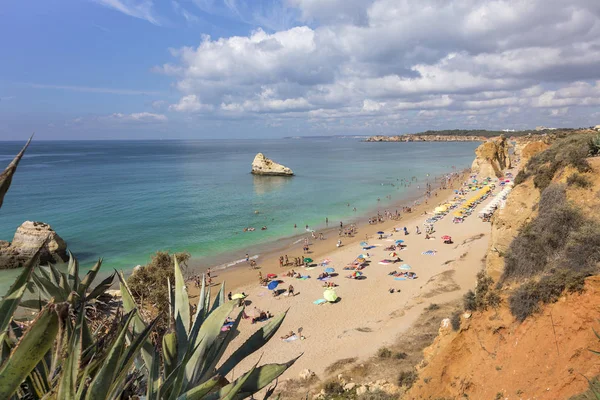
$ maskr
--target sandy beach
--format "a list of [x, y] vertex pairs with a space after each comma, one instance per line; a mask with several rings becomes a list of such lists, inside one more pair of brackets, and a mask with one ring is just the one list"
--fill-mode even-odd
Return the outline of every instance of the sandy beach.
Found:
[[[296, 296], [281, 295], [274, 299], [270, 291], [258, 285], [258, 271], [249, 267], [213, 272], [213, 293], [219, 289], [216, 284], [226, 281], [226, 291], [247, 293], [247, 309], [258, 308], [276, 315], [289, 309], [288, 314], [276, 338], [272, 339], [258, 354], [244, 361], [239, 372], [246, 369], [261, 356], [261, 363], [284, 362], [303, 353], [302, 357], [283, 375], [283, 379], [297, 377], [301, 370], [308, 368], [321, 376], [327, 366], [340, 359], [348, 357], [367, 358], [383, 345], [390, 344], [409, 327], [429, 304], [446, 302], [457, 298], [474, 285], [476, 274], [481, 268], [488, 244], [490, 225], [481, 221], [474, 213], [462, 223], [453, 224], [451, 213], [435, 224], [434, 239], [427, 240], [424, 233], [414, 234], [417, 225], [424, 231], [423, 223], [432, 213], [436, 206], [454, 197], [454, 191], [466, 180], [464, 174], [445, 190], [438, 190], [438, 195], [431, 198], [427, 204], [422, 204], [398, 221], [389, 220], [375, 225], [366, 224], [358, 226], [358, 234], [352, 239], [342, 238], [344, 245], [337, 249], [335, 245], [339, 235], [330, 235], [324, 240], [311, 240], [311, 252], [308, 256], [318, 262], [325, 258], [331, 259], [330, 265], [339, 275], [331, 280], [339, 286], [335, 289], [340, 299], [338, 303], [317, 305], [313, 301], [323, 298], [323, 283], [315, 278], [326, 268], [320, 266], [307, 271], [302, 268], [294, 269], [312, 278], [305, 280], [289, 278], [283, 275], [291, 267], [279, 268], [278, 254], [259, 260], [261, 274], [274, 273], [283, 281], [279, 287], [285, 290], [291, 284], [295, 287]], [[398, 238], [404, 240], [406, 247], [398, 253], [404, 263], [408, 263], [419, 278], [415, 280], [396, 280], [387, 273], [398, 270], [399, 264], [380, 265], [378, 261], [390, 257], [384, 248], [394, 243]], [[359, 243], [366, 239], [376, 248], [368, 249], [370, 265], [363, 270], [365, 280], [355, 280], [344, 278], [349, 272], [342, 268], [364, 252]], [[252, 324], [248, 318], [240, 323], [240, 333], [229, 348], [234, 349], [265, 322]], [[291, 331], [303, 335], [305, 339], [286, 342], [279, 338]], [[291, 258], [302, 254], [302, 244], [298, 244], [288, 254]], [[452, 235], [453, 244], [443, 244], [442, 235]], [[197, 295], [197, 289], [190, 288], [191, 302]], [[408, 227], [409, 235], [393, 230]], [[377, 231], [385, 231], [387, 237], [380, 240]], [[426, 250], [436, 250], [435, 255], [423, 255]], [[477, 210], [487, 203], [489, 199], [478, 205]], [[388, 293], [392, 287], [396, 293]], [[428, 216], [422, 214], [426, 209]]]

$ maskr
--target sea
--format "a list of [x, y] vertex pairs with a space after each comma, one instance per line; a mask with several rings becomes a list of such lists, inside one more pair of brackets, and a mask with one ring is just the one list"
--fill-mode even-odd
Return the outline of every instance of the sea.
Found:
[[[244, 253], [259, 257], [267, 246], [305, 233], [306, 224], [311, 229], [323, 228], [327, 217], [330, 226], [349, 222], [384, 209], [422, 193], [426, 184], [435, 182], [435, 178], [471, 166], [477, 142], [429, 142], [425, 143], [365, 142], [355, 138], [305, 138], [268, 140], [44, 141], [33, 141], [21, 162], [0, 212], [0, 239], [10, 241], [17, 227], [26, 220], [47, 222], [65, 240], [84, 268], [89, 268], [101, 256], [104, 260], [103, 269], [129, 271], [137, 265], [147, 263], [156, 250], [189, 251], [196, 262], [207, 266], [234, 265]], [[293, 169], [294, 177], [267, 177], [250, 175], [251, 163], [258, 152]], [[25, 143], [0, 141], [0, 169], [4, 168]], [[12, 283], [18, 271], [0, 271], [0, 294]], [[243, 232], [247, 227], [254, 227], [255, 231]]]

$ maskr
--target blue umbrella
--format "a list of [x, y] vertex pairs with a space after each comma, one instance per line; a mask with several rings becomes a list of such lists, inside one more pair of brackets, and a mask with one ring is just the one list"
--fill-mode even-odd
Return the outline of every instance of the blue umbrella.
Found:
[[272, 281], [268, 284], [267, 288], [270, 290], [273, 290], [278, 287], [279, 281]]
[[380, 231], [378, 231], [377, 234], [382, 235], [386, 232]]
[[397, 244], [404, 243], [404, 240], [396, 240], [395, 244], [396, 243]]
[[360, 246], [364, 247], [368, 246], [368, 243], [363, 241], [363, 242], [360, 243]]
[[335, 272], [334, 268], [326, 268], [325, 271], [327, 273], [331, 273]]

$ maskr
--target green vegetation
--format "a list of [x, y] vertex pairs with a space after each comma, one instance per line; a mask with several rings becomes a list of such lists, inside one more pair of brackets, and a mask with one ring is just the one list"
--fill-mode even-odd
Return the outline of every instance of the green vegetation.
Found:
[[589, 150], [589, 154], [592, 156], [596, 156], [600, 155], [600, 134], [598, 134], [594, 137], [590, 138], [589, 143], [588, 141]]
[[[497, 291], [494, 287], [494, 280], [486, 274], [485, 271], [480, 271], [477, 275], [477, 281], [475, 291], [469, 290], [463, 297], [463, 306], [466, 311], [479, 311], [486, 310], [490, 307], [497, 308], [501, 301], [501, 299]], [[460, 316], [459, 318], [459, 326], [460, 324]]]
[[[148, 399], [244, 399], [263, 389], [280, 376], [296, 359], [283, 364], [256, 365], [230, 382], [225, 378], [243, 360], [266, 344], [275, 334], [285, 318], [285, 313], [275, 318], [256, 332], [226, 359], [221, 359], [235, 334], [243, 313], [236, 301], [225, 301], [223, 285], [212, 305], [210, 294], [203, 283], [196, 312], [192, 318], [187, 292], [177, 258], [173, 257], [173, 282], [166, 283], [171, 327], [159, 342], [152, 342], [158, 320], [144, 321], [122, 274], [118, 275], [122, 297], [122, 305], [109, 301], [106, 292], [114, 280], [115, 273], [90, 289], [101, 265], [101, 260], [81, 279], [77, 259], [72, 255], [65, 274], [54, 266], [38, 267], [38, 254], [28, 261], [17, 279], [0, 302], [0, 399], [46, 399], [69, 400], [124, 399], [142, 396]], [[9, 187], [18, 159], [0, 176], [0, 205]], [[18, 324], [14, 317], [19, 305], [40, 310], [33, 320]], [[229, 332], [220, 331], [230, 313], [236, 318]], [[27, 288], [35, 294], [35, 300], [22, 300]], [[90, 329], [99, 317], [104, 322], [101, 326]], [[275, 388], [271, 387], [265, 395], [265, 399], [272, 395]]]
[[390, 358], [392, 355], [392, 351], [389, 349], [385, 347], [383, 347], [378, 350], [377, 355], [380, 358]]
[[173, 286], [175, 277], [174, 272], [174, 259], [175, 257], [183, 268], [187, 267], [187, 262], [191, 256], [188, 252], [177, 253], [170, 255], [168, 251], [158, 251], [147, 265], [137, 270], [127, 279], [127, 283], [136, 301], [145, 312], [151, 311], [150, 313], [152, 317], [159, 317], [157, 325], [157, 330], [164, 331], [169, 327], [169, 284]]
[[452, 314], [451, 319], [451, 324], [452, 328], [454, 331], [458, 331], [460, 329], [461, 325], [461, 313], [460, 311], [456, 311]]
[[572, 173], [567, 179], [567, 185], [570, 186], [574, 186], [582, 188], [589, 188], [592, 184], [590, 180], [585, 176], [577, 173]]
[[576, 168], [580, 172], [586, 172], [590, 170], [590, 166], [586, 159], [590, 155], [589, 144], [592, 135], [586, 134], [579, 134], [565, 137], [557, 140], [546, 150], [532, 157], [521, 171], [517, 175], [515, 179], [515, 184], [519, 184], [532, 176], [535, 187], [542, 191], [551, 184], [555, 174], [559, 169], [569, 166]]
[[402, 387], [403, 386], [407, 388], [407, 389], [411, 388], [413, 384], [417, 381], [418, 377], [417, 371], [413, 370], [405, 370], [407, 371], [403, 371], [399, 374], [398, 381], [398, 385]]

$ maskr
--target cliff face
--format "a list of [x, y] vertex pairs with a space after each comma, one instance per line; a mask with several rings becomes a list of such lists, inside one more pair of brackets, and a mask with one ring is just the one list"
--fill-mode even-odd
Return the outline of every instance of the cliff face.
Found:
[[12, 242], [0, 241], [0, 269], [8, 269], [20, 267], [32, 257], [39, 248], [43, 248], [40, 254], [40, 264], [54, 263], [68, 260], [67, 247], [64, 241], [49, 225], [42, 222], [38, 222], [26, 221], [17, 229]]
[[474, 173], [478, 173], [483, 177], [502, 177], [504, 170], [511, 167], [511, 162], [509, 154], [509, 144], [505, 137], [499, 137], [485, 142], [476, 149], [476, 157], [471, 168]]
[[251, 173], [256, 175], [277, 176], [293, 176], [293, 171], [289, 168], [277, 163], [270, 159], [266, 157], [262, 153], [258, 153], [255, 157], [252, 163], [252, 168]]
[[598, 323], [600, 298], [600, 277], [587, 278], [584, 294], [565, 295], [556, 303], [544, 307], [543, 312], [529, 318], [521, 324], [516, 323], [505, 304], [497, 310], [490, 310], [475, 314], [467, 320], [463, 316], [460, 331], [454, 332], [448, 328], [440, 328], [440, 334], [431, 346], [424, 351], [425, 360], [418, 369], [419, 379], [404, 398], [411, 399], [459, 398], [480, 399], [566, 399], [587, 389], [588, 384], [583, 376], [592, 377], [600, 373], [599, 356], [589, 352], [589, 348], [597, 350], [600, 345], [592, 329], [599, 329]]
[[484, 141], [487, 139], [482, 136], [464, 136], [442, 135], [422, 135], [406, 134], [408, 135], [384, 136], [373, 136], [366, 139], [365, 142], [447, 142], [458, 141], [462, 142], [469, 141]]

